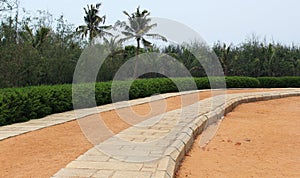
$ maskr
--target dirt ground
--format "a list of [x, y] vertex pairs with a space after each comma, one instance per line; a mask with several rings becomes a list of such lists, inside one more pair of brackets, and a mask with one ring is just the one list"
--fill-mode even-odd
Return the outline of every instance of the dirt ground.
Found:
[[191, 150], [184, 159], [180, 169], [177, 173], [177, 178], [189, 177], [189, 178], [212, 177], [300, 177], [300, 96], [245, 104], [240, 105], [225, 117], [220, 126], [216, 136], [210, 141], [206, 147], [202, 148], [198, 146], [200, 135], [196, 140]]
[[[72, 121], [66, 123], [31, 132], [15, 137], [0, 141], [0, 169], [1, 167], [0, 177], [50, 177], [77, 157], [85, 152], [94, 146], [86, 138], [81, 129], [77, 121]], [[116, 133], [117, 133], [131, 126], [119, 117], [116, 111], [108, 111], [100, 114], [101, 118], [109, 129]], [[131, 108], [140, 116], [133, 122], [136, 123], [156, 115], [161, 114], [161, 111], [156, 112], [149, 104], [141, 104]], [[166, 111], [177, 109], [182, 107], [181, 96], [173, 97], [164, 100], [167, 104]], [[211, 96], [210, 91], [209, 91], [192, 94], [186, 97], [204, 99]], [[228, 90], [227, 93], [257, 92], [258, 91], [274, 91], [267, 89], [250, 89], [248, 90]], [[93, 126], [93, 122], [97, 122], [100, 118], [98, 114], [83, 118]], [[186, 103], [182, 105], [188, 105], [193, 103], [194, 101]], [[101, 140], [96, 140], [99, 142], [107, 138], [103, 137]], [[156, 103], [152, 103], [152, 107], [156, 105]]]

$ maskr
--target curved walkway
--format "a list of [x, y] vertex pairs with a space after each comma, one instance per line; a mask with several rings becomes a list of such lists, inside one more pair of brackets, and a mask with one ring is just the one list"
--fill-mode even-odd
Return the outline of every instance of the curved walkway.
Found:
[[70, 163], [58, 172], [52, 177], [140, 177], [173, 177], [175, 172], [184, 156], [186, 152], [190, 149], [195, 137], [201, 133], [206, 126], [216, 121], [232, 110], [233, 108], [242, 103], [272, 99], [293, 96], [300, 96], [300, 89], [286, 89], [281, 91], [249, 93], [222, 95], [217, 96], [203, 100], [189, 106], [179, 109], [167, 112], [162, 115], [154, 117], [129, 128], [97, 145]]

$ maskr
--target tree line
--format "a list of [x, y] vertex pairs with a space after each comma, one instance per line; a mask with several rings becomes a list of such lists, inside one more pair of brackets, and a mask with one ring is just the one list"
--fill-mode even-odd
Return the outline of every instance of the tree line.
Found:
[[[100, 15], [101, 4], [89, 5], [84, 9], [85, 13], [84, 20], [85, 24], [77, 27], [68, 23], [66, 19], [61, 16], [52, 21], [52, 15], [44, 11], [39, 11], [38, 16], [28, 15], [24, 15], [21, 19], [17, 13], [5, 15], [5, 12], [18, 10], [18, 3], [13, 3], [6, 0], [0, 0], [0, 8], [1, 22], [0, 27], [0, 88], [13, 87], [19, 87], [37, 85], [50, 85], [57, 84], [72, 83], [74, 71], [78, 60], [85, 47], [91, 44], [96, 37], [100, 37], [107, 46], [111, 46], [111, 54], [104, 63], [99, 72], [97, 81], [108, 81], [113, 79], [114, 75], [123, 64], [131, 58], [140, 54], [154, 51], [163, 54], [167, 54], [183, 64], [190, 72], [193, 76], [198, 77], [206, 76], [203, 67], [191, 52], [183, 44], [173, 45], [168, 43], [163, 47], [159, 48], [148, 39], [158, 39], [166, 42], [167, 40], [163, 35], [150, 33], [158, 24], [151, 23], [150, 12], [147, 10], [142, 10], [138, 7], [133, 13], [123, 12], [129, 23], [119, 21], [112, 25], [105, 25], [106, 15]], [[283, 44], [263, 41], [253, 37], [238, 45], [228, 44], [219, 42], [215, 43], [212, 48], [200, 42], [192, 42], [188, 45], [214, 52], [222, 65], [225, 75], [230, 76], [247, 76], [251, 77], [272, 76], [300, 76], [300, 47], [295, 45], [289, 46]], [[141, 76], [142, 78], [163, 77], [159, 74], [149, 74]], [[114, 30], [119, 30], [123, 36], [115, 36], [110, 32]], [[127, 41], [132, 39], [136, 41], [135, 45], [125, 45]]]

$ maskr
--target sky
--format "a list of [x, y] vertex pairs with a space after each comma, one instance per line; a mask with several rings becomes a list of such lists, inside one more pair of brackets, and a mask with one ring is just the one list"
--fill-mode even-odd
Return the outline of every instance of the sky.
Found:
[[58, 0], [20, 0], [20, 6], [30, 12], [34, 12], [37, 10], [45, 10], [57, 17], [63, 14], [68, 21], [76, 26], [84, 24], [83, 18], [84, 14], [83, 8], [88, 4], [102, 3], [100, 15], [106, 15], [107, 19], [106, 25], [113, 24], [118, 20], [126, 20], [126, 16], [121, 11], [134, 12], [138, 6], [151, 12], [151, 16], [156, 17], [172, 19], [188, 26], [199, 33], [204, 40], [210, 45], [218, 41], [235, 44], [239, 44], [248, 39], [254, 34], [261, 39], [265, 38], [275, 42], [280, 42], [289, 45], [293, 44], [300, 45], [300, 13], [299, 9], [300, 5], [300, 0], [207, 0], [184, 0], [186, 1], [170, 0], [153, 1], [147, 0]]

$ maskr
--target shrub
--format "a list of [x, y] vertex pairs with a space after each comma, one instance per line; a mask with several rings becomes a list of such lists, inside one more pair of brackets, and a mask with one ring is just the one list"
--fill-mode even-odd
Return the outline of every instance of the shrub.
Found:
[[279, 88], [296, 87], [300, 87], [300, 77], [260, 77], [256, 79], [258, 79], [260, 83], [260, 87], [267, 88]]
[[260, 86], [260, 82], [256, 78], [246, 77], [226, 77], [226, 82], [227, 88], [259, 88]]
[[[73, 110], [72, 93], [72, 85], [67, 84], [65, 85], [43, 86], [39, 86], [19, 88], [12, 88], [0, 89], [0, 125], [5, 125], [40, 118], [50, 114]], [[117, 92], [113, 93], [117, 101], [132, 99], [151, 96], [151, 95], [160, 93], [175, 92], [194, 89], [196, 84], [197, 89], [210, 89], [210, 82], [214, 82], [214, 87], [225, 87], [221, 85], [224, 78], [220, 77], [212, 77], [209, 81], [208, 77], [190, 79], [186, 78], [176, 78], [172, 79], [166, 78], [144, 79], [139, 79], [132, 82], [131, 87], [130, 85], [130, 81], [117, 81], [115, 88]], [[83, 108], [95, 106], [93, 104], [102, 105], [107, 104], [112, 102], [111, 94], [112, 82], [100, 82], [102, 83], [90, 84], [80, 84], [75, 86], [80, 88], [73, 93], [74, 94], [78, 95], [76, 103], [80, 103], [75, 108]], [[300, 77], [283, 77], [279, 78], [263, 77], [258, 78], [242, 77], [225, 77], [227, 88], [255, 88], [262, 87], [266, 88], [281, 87], [300, 87]], [[94, 94], [91, 87], [95, 87], [95, 101], [90, 99]], [[129, 94], [124, 90], [124, 86], [130, 87]]]

